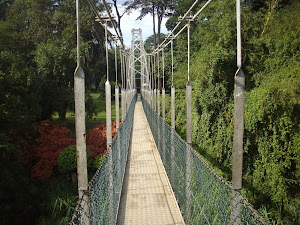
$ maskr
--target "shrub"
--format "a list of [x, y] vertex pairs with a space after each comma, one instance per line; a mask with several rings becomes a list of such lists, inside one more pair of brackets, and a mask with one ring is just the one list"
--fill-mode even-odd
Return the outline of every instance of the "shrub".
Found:
[[[107, 146], [106, 145], [106, 123], [102, 123], [98, 125], [90, 130], [87, 136], [87, 149], [92, 155], [94, 159], [105, 154]], [[112, 124], [112, 135], [113, 137], [116, 132], [116, 122], [115, 120]]]
[[[76, 146], [68, 146], [70, 147], [65, 148], [60, 154], [57, 161], [58, 166], [58, 170], [62, 173], [69, 173], [76, 172], [77, 164]], [[87, 151], [87, 166], [88, 168], [92, 168], [93, 166], [93, 159], [90, 152]]]
[[11, 132], [11, 135], [14, 140], [16, 144], [20, 146], [23, 153], [23, 159], [25, 164], [31, 171], [31, 178], [36, 181], [43, 181], [48, 180], [52, 176], [57, 165], [57, 160], [59, 156], [60, 152], [68, 146], [75, 144], [75, 140], [72, 137], [72, 133], [69, 129], [64, 126], [59, 126], [55, 124], [48, 120], [46, 120], [31, 126], [24, 131], [19, 132]]

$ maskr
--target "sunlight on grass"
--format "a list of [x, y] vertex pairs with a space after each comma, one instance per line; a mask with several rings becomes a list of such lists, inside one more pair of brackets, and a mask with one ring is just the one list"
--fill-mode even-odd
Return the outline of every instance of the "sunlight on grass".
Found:
[[[96, 115], [93, 116], [93, 118], [86, 118], [86, 128], [87, 132], [98, 124], [103, 123], [101, 122], [106, 122], [106, 111], [105, 98], [99, 98], [100, 94], [98, 93], [91, 93], [92, 99], [96, 106]], [[72, 132], [74, 137], [75, 135], [75, 115], [74, 111], [68, 110], [67, 111], [65, 120], [60, 120], [58, 116], [58, 113], [54, 113], [52, 116], [53, 121], [59, 124], [66, 124], [67, 128], [69, 128]], [[112, 100], [112, 120], [113, 122], [116, 118], [115, 107], [115, 102], [116, 101]], [[120, 119], [121, 117], [121, 107], [119, 111], [120, 113]], [[122, 103], [118, 104], [121, 105], [121, 104]]]

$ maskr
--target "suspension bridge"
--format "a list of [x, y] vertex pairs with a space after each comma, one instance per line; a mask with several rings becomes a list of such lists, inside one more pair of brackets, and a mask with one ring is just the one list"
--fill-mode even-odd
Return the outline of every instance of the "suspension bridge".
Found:
[[[88, 1], [97, 17], [97, 21], [102, 24], [105, 29], [106, 51], [106, 60], [108, 64], [108, 39], [115, 44], [116, 81], [118, 81], [117, 60], [117, 47], [120, 51], [121, 69], [120, 73], [121, 81], [121, 118], [122, 124], [119, 128], [119, 84], [115, 85], [116, 116], [117, 132], [112, 139], [111, 124], [111, 86], [109, 80], [109, 73], [107, 64], [106, 100], [107, 152], [101, 165], [89, 183], [87, 179], [86, 158], [85, 154], [84, 75], [80, 62], [80, 44], [79, 1], [77, 0], [77, 66], [74, 78], [75, 94], [76, 136], [78, 183], [79, 201], [77, 205], [70, 224], [126, 224], [130, 225], [141, 224], [266, 224], [263, 219], [241, 194], [241, 184], [243, 127], [244, 75], [241, 69], [240, 12], [240, 4], [237, 0], [237, 63], [238, 69], [235, 75], [235, 130], [233, 160], [233, 179], [231, 185], [215, 172], [199, 155], [192, 147], [192, 88], [189, 75], [189, 40], [190, 24], [207, 6], [211, 0], [206, 3], [194, 16], [190, 16], [190, 11], [198, 1], [195, 2], [160, 46], [150, 54], [146, 52], [143, 45], [141, 29], [132, 29], [132, 39], [130, 51], [124, 51], [122, 39], [119, 35], [105, 1], [103, 2], [107, 10], [108, 16], [99, 15], [92, 2]], [[187, 132], [185, 141], [175, 131], [175, 88], [173, 84], [173, 41], [185, 28], [188, 33], [188, 74], [186, 89]], [[164, 49], [169, 45], [171, 46], [172, 64], [171, 113], [171, 127], [165, 120], [166, 110], [164, 78]], [[113, 26], [117, 35], [112, 35], [107, 29], [109, 21]], [[179, 32], [175, 33], [180, 24], [183, 25]], [[117, 41], [121, 43], [118, 47]]]

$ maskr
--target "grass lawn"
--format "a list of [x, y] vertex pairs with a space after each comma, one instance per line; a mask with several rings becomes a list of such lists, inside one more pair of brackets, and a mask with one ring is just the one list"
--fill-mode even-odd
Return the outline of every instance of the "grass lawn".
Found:
[[[90, 129], [103, 122], [106, 122], [106, 111], [105, 98], [99, 98], [100, 93], [91, 93], [91, 95], [96, 106], [96, 115], [93, 116], [93, 118], [86, 118], [86, 128], [87, 134]], [[72, 131], [74, 138], [75, 136], [75, 115], [74, 111], [72, 111], [68, 110], [66, 114], [66, 119], [64, 120], [60, 120], [58, 116], [58, 113], [53, 114], [52, 118], [54, 122], [58, 123], [59, 124], [66, 124], [67, 128], [68, 128]], [[115, 102], [116, 101], [112, 100], [112, 120], [113, 122], [116, 118], [115, 107]], [[119, 110], [120, 114], [120, 119], [121, 117], [121, 109]], [[118, 104], [121, 105], [121, 103]]]

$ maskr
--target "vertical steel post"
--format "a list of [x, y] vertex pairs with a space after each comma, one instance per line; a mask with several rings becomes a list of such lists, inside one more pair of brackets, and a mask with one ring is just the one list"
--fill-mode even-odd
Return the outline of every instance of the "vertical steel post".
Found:
[[124, 73], [123, 68], [123, 58], [122, 54], [121, 47], [119, 48], [120, 62], [120, 71], [121, 85], [121, 90], [124, 86], [123, 81], [123, 71]]
[[192, 88], [190, 80], [190, 23], [189, 21], [187, 25], [188, 41], [188, 81], [186, 87], [186, 102], [187, 106], [186, 110], [187, 110], [186, 135], [186, 140], [187, 144], [186, 151], [186, 224], [191, 224], [191, 151], [190, 146], [192, 143]]
[[151, 108], [154, 109], [154, 104], [153, 106], [154, 102], [154, 91], [155, 90], [151, 89]]
[[126, 113], [128, 113], [129, 107], [130, 92], [130, 89], [127, 89], [126, 92]]
[[234, 138], [233, 155], [232, 178], [232, 192], [231, 215], [231, 224], [236, 225], [241, 224], [240, 213], [241, 215], [241, 202], [240, 191], [242, 188], [242, 177], [243, 155], [243, 144], [244, 122], [244, 109], [245, 87], [245, 76], [241, 68], [242, 66], [241, 38], [240, 0], [236, 0], [237, 34], [237, 65], [238, 69], [236, 73], [234, 79], [235, 83], [234, 98]]
[[154, 88], [154, 82], [153, 67], [153, 60], [152, 55], [148, 56], [150, 57], [151, 68], [150, 72], [151, 70], [151, 78], [152, 76], [151, 83], [151, 93], [152, 97], [151, 101], [152, 99], [151, 106], [153, 110], [154, 108], [154, 90], [153, 92]]
[[162, 51], [162, 61], [163, 77], [162, 92], [162, 117], [164, 121], [165, 119], [165, 82], [164, 78], [165, 74], [164, 67], [164, 48]]
[[158, 114], [157, 118], [157, 122], [158, 136], [158, 150], [161, 151], [161, 147], [160, 145], [161, 141], [160, 132], [160, 91], [158, 87], [157, 92], [157, 116]]
[[[117, 57], [117, 45], [115, 41], [115, 67], [116, 77], [115, 94], [115, 103], [116, 121], [116, 130], [119, 130], [120, 119], [119, 118], [119, 93], [118, 78], [118, 74]], [[118, 157], [117, 160], [117, 177], [113, 179], [117, 179], [119, 181], [121, 178], [121, 151], [120, 140], [120, 136], [117, 140]], [[120, 192], [122, 190], [117, 189], [116, 192]], [[120, 57], [121, 59], [121, 55], [120, 53]], [[121, 72], [122, 73], [122, 70], [121, 68]], [[121, 74], [121, 76], [123, 75]]]
[[157, 97], [157, 92], [155, 88], [154, 90], [154, 111], [156, 112], [157, 111], [156, 109], [157, 107], [156, 108], [157, 104], [156, 105]]
[[162, 94], [162, 119], [165, 120], [165, 112], [166, 114], [165, 107], [165, 90], [163, 87]]
[[107, 80], [105, 84], [105, 88], [106, 108], [106, 121], [107, 141], [107, 150], [109, 167], [109, 219], [110, 217], [109, 223], [112, 224], [113, 222], [113, 171], [113, 155], [111, 146], [112, 142], [112, 137], [111, 116], [111, 86], [109, 80], [109, 76], [108, 55], [108, 50], [107, 29], [107, 23], [105, 23], [105, 34], [106, 54], [106, 61], [107, 71], [106, 69], [107, 75]]
[[173, 62], [174, 64], [173, 57], [173, 38], [171, 41], [171, 66], [172, 78], [171, 97], [171, 130], [172, 128], [171, 137], [171, 176], [171, 183], [175, 182], [174, 181], [175, 175], [175, 148], [174, 144], [175, 126], [175, 95], [174, 76], [174, 71]]
[[158, 80], [157, 95], [157, 111], [159, 117], [160, 115], [160, 77], [159, 58], [161, 57], [159, 57], [160, 55], [158, 51], [157, 56], [157, 76]]
[[[166, 162], [166, 154], [165, 137], [165, 133], [164, 126], [165, 128], [164, 124], [162, 124], [162, 142], [161, 140], [162, 148], [162, 160], [165, 165]], [[163, 123], [165, 122], [165, 90], [163, 87], [162, 94], [162, 115]]]
[[111, 146], [112, 142], [112, 136], [111, 117], [111, 86], [109, 81], [107, 80], [105, 84], [106, 102], [106, 121], [107, 141], [107, 150], [109, 167], [109, 210], [110, 224], [112, 224], [113, 214], [113, 178], [113, 154]]
[[[74, 88], [75, 110], [75, 118], [76, 140], [77, 167], [78, 181], [78, 190], [79, 200], [83, 197], [86, 202], [88, 202], [88, 196], [87, 189], [88, 185], [87, 170], [86, 145], [86, 139], [85, 116], [85, 75], [83, 69], [81, 68], [80, 53], [80, 27], [79, 0], [76, 0], [76, 7], [77, 29], [77, 67], [74, 73]], [[84, 211], [88, 216], [88, 207]]]
[[149, 103], [152, 108], [152, 74], [151, 69], [150, 56], [147, 57], [148, 78], [150, 79], [148, 79], [148, 83], [149, 99]]
[[157, 113], [159, 117], [160, 115], [160, 91], [161, 90], [157, 89]]
[[119, 120], [120, 122], [119, 115], [119, 94], [118, 79], [118, 75], [117, 58], [117, 46], [115, 42], [115, 67], [116, 77], [115, 94], [115, 102], [116, 118], [116, 128], [118, 131], [119, 127]]
[[171, 129], [172, 127], [171, 136], [171, 183], [175, 182], [174, 181], [175, 173], [175, 148], [174, 143], [175, 125], [175, 86], [172, 86], [171, 91]]
[[126, 118], [127, 112], [127, 104], [128, 106], [127, 102], [128, 94], [128, 90], [126, 89], [124, 89], [124, 120]]
[[193, 143], [192, 142], [192, 87], [191, 82], [188, 82], [186, 86], [186, 94], [187, 112], [186, 117], [187, 115], [186, 128], [186, 142], [189, 144]]
[[165, 82], [164, 78], [165, 74], [164, 65], [164, 47], [162, 50], [162, 71], [163, 75], [162, 86], [162, 117], [163, 121], [162, 128], [162, 142], [161, 140], [162, 148], [162, 158], [164, 165], [166, 162], [166, 156], [165, 135], [164, 125], [165, 119]]
[[120, 120], [119, 117], [119, 88], [117, 84], [115, 87], [115, 102], [116, 118], [116, 128], [118, 131], [119, 127]]
[[125, 114], [126, 116], [125, 111], [125, 92], [123, 87], [121, 90], [121, 103], [122, 117], [122, 122], [124, 122], [125, 118]]
[[186, 136], [187, 147], [186, 150], [186, 224], [191, 224], [191, 160], [191, 151], [190, 146], [192, 143], [192, 87], [191, 82], [188, 82], [186, 86], [186, 100], [187, 106], [186, 111], [187, 109]]
[[120, 66], [121, 70], [121, 82], [122, 80], [121, 87], [121, 120], [123, 123], [124, 119], [124, 74], [125, 72], [123, 66], [123, 55], [120, 47], [120, 54], [121, 68]]

